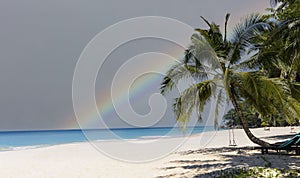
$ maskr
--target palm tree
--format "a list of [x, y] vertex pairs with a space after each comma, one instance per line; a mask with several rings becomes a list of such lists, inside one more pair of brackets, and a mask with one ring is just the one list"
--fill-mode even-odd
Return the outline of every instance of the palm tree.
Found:
[[[259, 63], [261, 63], [264, 59], [265, 66], [273, 69], [277, 67], [277, 71], [281, 71], [276, 75], [283, 75], [281, 76], [287, 78], [291, 81], [295, 81], [300, 73], [300, 58], [299, 54], [300, 40], [299, 32], [300, 34], [300, 15], [299, 11], [300, 5], [300, 0], [271, 0], [272, 8], [269, 8], [269, 13], [265, 17], [271, 20], [270, 23], [274, 29], [268, 33], [263, 40], [264, 40], [264, 47], [261, 51], [261, 57]], [[269, 60], [265, 60], [266, 57]]]
[[[279, 111], [284, 116], [290, 118], [296, 118], [300, 116], [300, 104], [292, 97], [290, 87], [285, 80], [280, 78], [271, 78], [267, 75], [267, 71], [260, 68], [249, 68], [250, 62], [259, 52], [260, 42], [261, 35], [270, 30], [270, 27], [264, 18], [257, 14], [253, 14], [243, 19], [234, 29], [230, 39], [227, 38], [227, 25], [230, 15], [227, 14], [225, 20], [225, 28], [223, 36], [218, 25], [214, 23], [209, 23], [205, 18], [201, 17], [210, 29], [196, 29], [191, 38], [191, 45], [186, 49], [184, 57], [181, 62], [173, 66], [166, 74], [161, 85], [161, 93], [164, 94], [172, 89], [183, 80], [191, 81], [185, 89], [180, 92], [180, 96], [175, 99], [174, 110], [177, 120], [182, 126], [185, 129], [189, 120], [193, 113], [197, 113], [200, 120], [205, 105], [211, 102], [216, 103], [215, 112], [215, 126], [218, 126], [217, 118], [219, 114], [219, 107], [225, 104], [225, 101], [231, 102], [239, 118], [243, 128], [246, 134], [252, 142], [264, 146], [270, 146], [268, 143], [254, 136], [248, 127], [246, 119], [237, 101], [242, 101], [246, 103], [257, 110], [262, 116]], [[248, 54], [249, 50], [252, 53]]]
[[300, 54], [299, 56], [300, 38], [299, 34], [300, 32], [300, 15], [299, 11], [300, 5], [300, 0], [270, 0], [273, 8], [269, 8], [270, 13], [269, 13], [263, 17], [270, 19], [270, 25], [274, 29], [265, 34], [264, 38], [260, 38], [263, 48], [260, 49], [259, 57], [252, 61], [254, 65], [261, 64], [263, 63], [263, 67], [271, 73], [272, 70], [273, 76], [280, 76], [284, 78], [288, 79], [292, 82], [296, 81], [300, 82]]
[[[269, 9], [271, 13], [263, 16], [269, 20], [270, 27], [273, 29], [262, 35], [264, 36], [256, 39], [262, 44], [259, 48], [259, 52], [251, 58], [248, 62], [248, 67], [256, 68], [260, 68], [266, 71], [269, 77], [279, 77], [285, 80], [288, 84], [293, 98], [300, 102], [300, 57], [299, 53], [300, 43], [300, 15], [299, 11], [300, 5], [300, 0], [272, 0], [273, 8]], [[289, 124], [293, 124], [298, 123], [297, 119], [290, 118], [286, 118]]]

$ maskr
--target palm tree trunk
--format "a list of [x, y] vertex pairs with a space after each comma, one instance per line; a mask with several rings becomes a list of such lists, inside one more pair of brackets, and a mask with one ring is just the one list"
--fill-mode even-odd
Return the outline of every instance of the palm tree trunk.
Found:
[[254, 136], [250, 130], [247, 123], [246, 119], [243, 114], [236, 100], [235, 95], [234, 89], [232, 85], [231, 84], [229, 95], [230, 98], [240, 121], [245, 132], [248, 137], [252, 142], [257, 144], [261, 146], [270, 146], [270, 144]]

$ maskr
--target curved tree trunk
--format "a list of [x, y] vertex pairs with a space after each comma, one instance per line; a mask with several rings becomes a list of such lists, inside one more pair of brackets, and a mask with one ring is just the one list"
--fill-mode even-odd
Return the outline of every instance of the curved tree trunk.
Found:
[[235, 97], [235, 93], [233, 88], [231, 85], [230, 89], [229, 96], [231, 100], [237, 114], [239, 118], [243, 128], [245, 132], [248, 137], [252, 142], [257, 144], [261, 146], [270, 146], [270, 144], [269, 143], [262, 140], [254, 136], [250, 130], [247, 123], [246, 119], [243, 114], [237, 102]]

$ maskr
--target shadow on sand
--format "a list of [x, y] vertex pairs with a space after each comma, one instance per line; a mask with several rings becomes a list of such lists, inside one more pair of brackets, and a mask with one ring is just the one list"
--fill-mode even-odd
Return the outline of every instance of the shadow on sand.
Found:
[[[219, 174], [221, 170], [224, 171], [229, 171], [233, 172], [238, 169], [248, 169], [252, 167], [268, 167], [280, 169], [300, 169], [300, 156], [292, 155], [275, 154], [263, 155], [259, 152], [251, 148], [253, 147], [245, 147], [241, 148], [223, 148], [205, 149], [190, 151], [178, 152], [174, 154], [180, 154], [183, 160], [174, 160], [169, 162], [162, 170], [167, 175], [159, 176], [160, 178], [169, 177], [213, 177]], [[212, 155], [216, 159], [204, 159], [206, 155]]]

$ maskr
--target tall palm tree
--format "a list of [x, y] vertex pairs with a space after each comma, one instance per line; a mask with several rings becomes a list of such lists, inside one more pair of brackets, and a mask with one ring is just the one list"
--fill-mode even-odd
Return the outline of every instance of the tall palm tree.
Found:
[[[237, 101], [243, 101], [253, 107], [262, 115], [267, 115], [279, 110], [281, 114], [289, 118], [296, 118], [300, 116], [300, 104], [292, 97], [290, 87], [285, 80], [280, 78], [272, 78], [268, 77], [267, 72], [260, 68], [248, 68], [250, 58], [258, 54], [259, 50], [250, 50], [261, 46], [260, 41], [256, 39], [271, 28], [259, 14], [253, 14], [243, 19], [240, 23], [236, 25], [229, 40], [227, 36], [227, 25], [230, 15], [226, 14], [224, 36], [221, 32], [217, 24], [208, 22], [205, 18], [201, 17], [210, 29], [196, 29], [191, 38], [191, 45], [186, 49], [184, 57], [181, 62], [173, 66], [166, 74], [161, 85], [161, 93], [164, 94], [172, 89], [183, 80], [187, 81], [191, 81], [185, 89], [180, 92], [180, 96], [175, 99], [174, 110], [178, 122], [182, 124], [184, 130], [189, 120], [193, 113], [196, 113], [201, 120], [201, 114], [208, 103], [215, 103], [215, 126], [218, 125], [217, 118], [219, 114], [219, 107], [225, 104], [226, 101], [231, 102], [238, 116], [246, 134], [252, 142], [266, 147], [270, 144], [253, 135], [248, 127], [246, 119]], [[248, 54], [249, 50], [252, 53]]]

